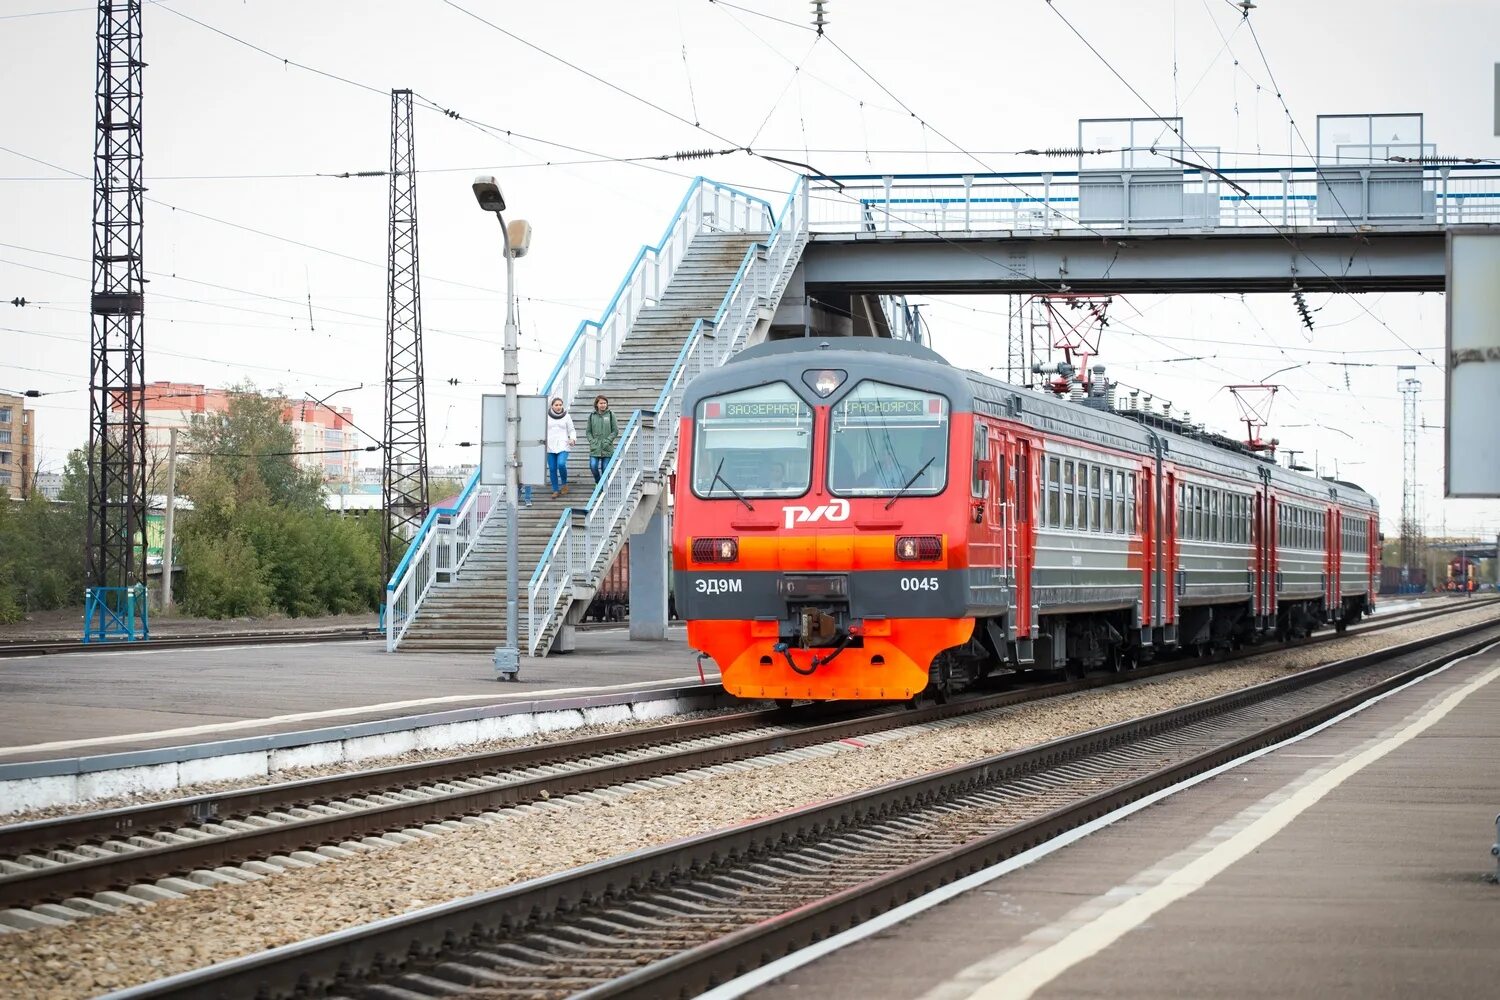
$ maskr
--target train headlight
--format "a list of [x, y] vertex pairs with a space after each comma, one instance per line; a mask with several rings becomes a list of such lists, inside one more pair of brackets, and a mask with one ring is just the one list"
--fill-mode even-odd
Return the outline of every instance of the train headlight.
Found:
[[694, 540], [692, 548], [692, 559], [697, 562], [735, 562], [738, 557], [738, 538], [699, 538]]
[[925, 536], [898, 536], [895, 545], [895, 558], [901, 561], [932, 561], [942, 557], [942, 542], [939, 536], [923, 535]]
[[810, 387], [820, 397], [827, 397], [841, 386], [847, 378], [847, 372], [842, 370], [828, 369], [805, 371], [802, 376], [804, 383]]

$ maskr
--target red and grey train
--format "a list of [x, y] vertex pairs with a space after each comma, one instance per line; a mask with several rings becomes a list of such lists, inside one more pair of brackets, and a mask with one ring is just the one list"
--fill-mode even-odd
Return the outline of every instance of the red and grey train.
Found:
[[675, 595], [692, 646], [714, 659], [728, 691], [742, 698], [895, 700], [951, 691], [1001, 671], [1131, 666], [1175, 647], [1202, 650], [1301, 635], [1330, 623], [1338, 628], [1373, 611], [1378, 558], [1378, 510], [1374, 498], [1353, 484], [1305, 476], [1169, 421], [1140, 419], [1009, 385], [953, 366], [927, 348], [901, 341], [851, 339], [774, 341], [752, 347], [687, 385], [683, 401], [673, 535]]

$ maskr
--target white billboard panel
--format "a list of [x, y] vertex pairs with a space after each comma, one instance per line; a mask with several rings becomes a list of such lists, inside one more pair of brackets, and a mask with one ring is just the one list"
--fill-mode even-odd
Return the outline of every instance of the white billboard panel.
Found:
[[1455, 498], [1500, 498], [1500, 233], [1456, 230], [1449, 233], [1447, 264], [1447, 320], [1445, 454], [1445, 496]]
[[[545, 482], [545, 437], [546, 397], [522, 395], [518, 397], [520, 416], [520, 483], [536, 485]], [[504, 412], [505, 398], [503, 394], [485, 394], [482, 398], [480, 474], [481, 485], [503, 486], [505, 482], [505, 431]]]

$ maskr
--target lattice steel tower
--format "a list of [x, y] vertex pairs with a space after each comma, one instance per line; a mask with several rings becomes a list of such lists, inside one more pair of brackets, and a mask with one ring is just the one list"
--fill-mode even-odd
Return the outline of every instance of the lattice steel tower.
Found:
[[98, 0], [91, 314], [89, 474], [86, 550], [87, 583], [91, 587], [133, 587], [146, 581], [145, 529], [146, 518], [142, 228], [143, 224], [141, 0]]
[[1420, 558], [1419, 543], [1420, 533], [1417, 506], [1417, 399], [1422, 384], [1415, 376], [1415, 366], [1398, 367], [1398, 388], [1403, 398], [1403, 482], [1400, 555], [1403, 581], [1407, 578], [1408, 569], [1417, 565]]
[[411, 90], [392, 90], [388, 281], [383, 468], [383, 501], [385, 524], [383, 547], [383, 577], [388, 580], [403, 541], [413, 537], [427, 513], [428, 470], [427, 465], [415, 167]]

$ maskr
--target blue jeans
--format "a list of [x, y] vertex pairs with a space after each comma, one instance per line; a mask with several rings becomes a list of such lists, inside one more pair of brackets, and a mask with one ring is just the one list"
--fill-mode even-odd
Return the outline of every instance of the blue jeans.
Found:
[[527, 484], [521, 484], [519, 490], [521, 503], [524, 505], [530, 505], [532, 502], [532, 486]]
[[549, 482], [553, 493], [558, 493], [562, 486], [566, 486], [568, 481], [567, 473], [568, 451], [546, 453]]
[[599, 482], [609, 461], [609, 457], [602, 457], [590, 456], [589, 461], [589, 465], [590, 471], [596, 484]]

